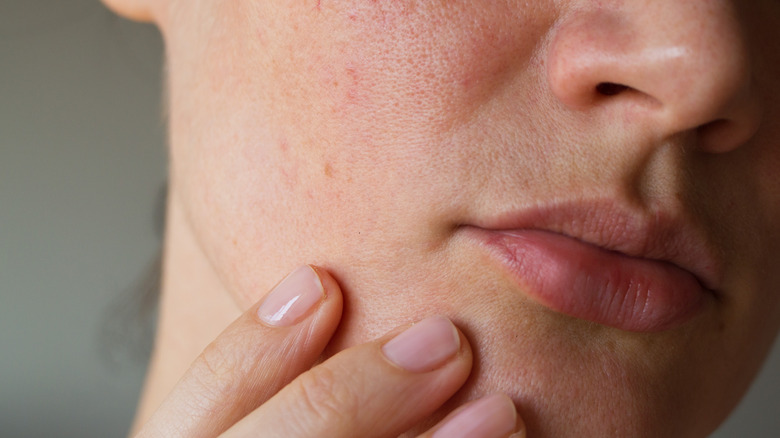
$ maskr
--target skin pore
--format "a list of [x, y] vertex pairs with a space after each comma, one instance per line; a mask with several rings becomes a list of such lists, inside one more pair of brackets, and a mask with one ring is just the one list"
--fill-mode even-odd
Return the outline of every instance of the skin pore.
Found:
[[[780, 326], [780, 176], [780, 81], [780, 4], [767, 0], [744, 2], [719, 0], [495, 1], [392, 0], [252, 1], [119, 0], [106, 2], [131, 17], [156, 21], [167, 44], [170, 118], [171, 180], [161, 318], [155, 352], [137, 420], [143, 424], [190, 363], [219, 332], [299, 264], [313, 263], [331, 272], [344, 290], [344, 316], [323, 357], [372, 339], [395, 327], [435, 314], [447, 315], [466, 334], [475, 357], [470, 380], [418, 433], [466, 400], [500, 390], [513, 398], [532, 438], [577, 436], [702, 437], [711, 432], [735, 406], [760, 365]], [[694, 318], [668, 330], [641, 333], [605, 326], [552, 311], [535, 300], [470, 238], [468, 230], [526, 210], [562, 205], [611, 206], [633, 219], [684, 222], [719, 262], [717, 285]]]

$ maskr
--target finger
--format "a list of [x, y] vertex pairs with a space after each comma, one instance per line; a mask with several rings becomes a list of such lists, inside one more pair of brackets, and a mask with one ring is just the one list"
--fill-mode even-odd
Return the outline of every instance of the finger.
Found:
[[514, 404], [510, 398], [502, 394], [493, 394], [471, 402], [454, 411], [430, 430], [418, 438], [526, 438], [524, 422], [518, 415]]
[[250, 412], [315, 363], [341, 320], [342, 298], [339, 286], [329, 274], [306, 265], [291, 273], [260, 303], [254, 306], [233, 323], [203, 351], [164, 402], [141, 431], [140, 436], [193, 437], [212, 437], [218, 435]]
[[292, 438], [315, 437], [395, 437], [431, 414], [456, 392], [468, 377], [472, 361], [471, 350], [463, 334], [445, 317], [433, 317], [419, 322], [391, 339], [386, 338], [345, 350], [300, 376], [278, 394], [225, 433], [224, 437], [238, 438], [259, 436]]

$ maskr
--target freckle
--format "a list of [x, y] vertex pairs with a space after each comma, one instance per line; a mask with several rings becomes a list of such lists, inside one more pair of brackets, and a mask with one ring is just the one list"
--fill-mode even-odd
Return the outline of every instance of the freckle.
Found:
[[327, 177], [332, 178], [333, 178], [333, 168], [331, 164], [330, 163], [326, 163], [324, 167], [324, 173]]

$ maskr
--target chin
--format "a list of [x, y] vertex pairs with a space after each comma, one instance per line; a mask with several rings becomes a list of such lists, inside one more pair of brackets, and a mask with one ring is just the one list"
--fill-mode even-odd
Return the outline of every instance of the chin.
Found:
[[[446, 314], [458, 325], [470, 341], [475, 357], [471, 378], [453, 398], [433, 415], [403, 436], [416, 436], [430, 428], [450, 412], [467, 401], [495, 392], [504, 392], [513, 399], [527, 427], [529, 438], [604, 437], [705, 437], [714, 430], [740, 397], [718, 383], [733, 371], [713, 354], [719, 341], [716, 335], [717, 311], [707, 308], [696, 318], [673, 330], [650, 333], [629, 332], [562, 315], [504, 288], [489, 289], [481, 280], [460, 281], [458, 286], [479, 292], [451, 294], [452, 298], [422, 294], [426, 290], [457, 290], [457, 284], [424, 285], [416, 287], [401, 287], [387, 294], [389, 298], [354, 304], [348, 312], [328, 354], [378, 336], [387, 328], [416, 319], [417, 315], [408, 315], [412, 306], [422, 316], [434, 313]], [[416, 305], [400, 308], [399, 302], [410, 302], [417, 296]]]
[[404, 436], [415, 436], [431, 427], [454, 409], [468, 401], [490, 393], [506, 392], [514, 401], [526, 425], [529, 438], [621, 437], [644, 438], [672, 437], [679, 438], [707, 437], [718, 425], [732, 407], [722, 405], [718, 400], [701, 397], [696, 394], [708, 394], [706, 390], [699, 391], [702, 380], [692, 381], [686, 371], [677, 372], [670, 366], [654, 368], [651, 358], [643, 358], [617, 351], [608, 343], [583, 349], [573, 349], [568, 345], [569, 341], [560, 341], [552, 337], [548, 343], [535, 340], [518, 345], [512, 353], [500, 353], [480, 351], [471, 380], [444, 406], [430, 418]]

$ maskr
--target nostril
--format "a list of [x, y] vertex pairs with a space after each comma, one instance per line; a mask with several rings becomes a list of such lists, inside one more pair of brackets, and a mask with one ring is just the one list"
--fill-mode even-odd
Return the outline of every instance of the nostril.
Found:
[[596, 91], [600, 94], [604, 96], [613, 96], [619, 94], [624, 91], [628, 89], [629, 87], [620, 84], [608, 82], [601, 82], [596, 87]]

